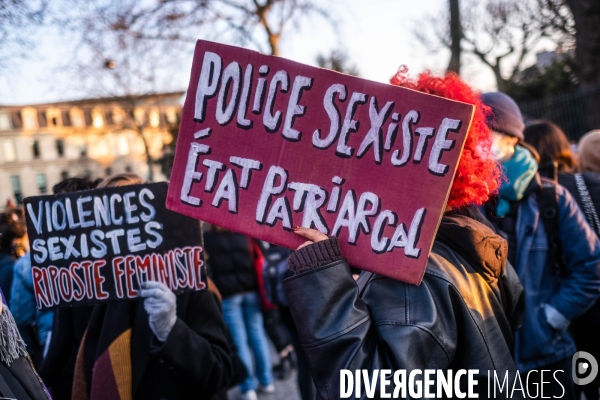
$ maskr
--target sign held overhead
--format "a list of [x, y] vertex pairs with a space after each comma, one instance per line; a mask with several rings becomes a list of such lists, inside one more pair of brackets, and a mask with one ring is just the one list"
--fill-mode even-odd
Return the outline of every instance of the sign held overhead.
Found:
[[292, 232], [294, 226], [312, 227], [328, 235], [338, 237], [343, 254], [352, 265], [410, 283], [420, 283], [441, 217], [474, 110], [474, 106], [398, 87], [369, 81], [230, 46], [198, 40], [179, 132], [174, 166], [167, 199], [169, 209], [279, 245], [294, 248], [304, 241]]

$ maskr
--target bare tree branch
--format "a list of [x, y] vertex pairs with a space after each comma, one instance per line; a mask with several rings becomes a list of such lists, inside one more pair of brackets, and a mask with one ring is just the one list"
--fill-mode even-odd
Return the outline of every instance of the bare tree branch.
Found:
[[31, 0], [27, 1], [17, 0], [0, 0], [0, 71], [4, 69], [11, 60], [22, 58], [26, 58], [28, 54], [34, 47], [34, 42], [29, 39], [34, 29], [43, 24], [48, 4], [48, 0]]
[[[523, 62], [543, 37], [549, 38], [559, 44], [570, 46], [574, 44], [573, 36], [574, 32], [572, 16], [563, 0], [461, 0], [460, 12], [462, 32], [461, 51], [473, 55], [494, 72], [499, 89], [506, 88], [518, 75], [523, 67]], [[420, 21], [419, 30], [414, 36], [428, 49], [446, 48], [450, 50], [452, 46], [450, 31], [450, 14], [445, 10], [436, 17], [428, 17], [426, 21]], [[508, 76], [503, 76], [502, 71], [510, 71]], [[509, 58], [511, 64], [509, 69], [504, 64], [509, 64]]]

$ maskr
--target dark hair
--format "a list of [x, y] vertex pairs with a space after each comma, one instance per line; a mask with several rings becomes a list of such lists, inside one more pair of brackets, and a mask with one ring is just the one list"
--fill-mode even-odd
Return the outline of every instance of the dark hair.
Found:
[[126, 186], [130, 185], [143, 184], [144, 180], [139, 176], [133, 173], [121, 173], [119, 174], [111, 175], [98, 184], [98, 188], [113, 187]]
[[525, 141], [534, 147], [540, 155], [540, 166], [546, 166], [555, 161], [558, 165], [558, 170], [564, 172], [574, 172], [577, 168], [577, 162], [573, 155], [570, 144], [565, 134], [558, 126], [551, 122], [547, 121], [537, 121], [525, 128], [524, 133]]
[[1, 236], [0, 245], [0, 252], [7, 254], [12, 254], [12, 250], [13, 240], [22, 237], [26, 234], [26, 227], [23, 209], [19, 208], [8, 208], [7, 210], [0, 214], [0, 232]]
[[74, 192], [76, 191], [87, 190], [95, 188], [97, 185], [88, 178], [86, 177], [81, 178], [78, 177], [68, 178], [60, 182], [53, 186], [53, 194], [62, 194]]

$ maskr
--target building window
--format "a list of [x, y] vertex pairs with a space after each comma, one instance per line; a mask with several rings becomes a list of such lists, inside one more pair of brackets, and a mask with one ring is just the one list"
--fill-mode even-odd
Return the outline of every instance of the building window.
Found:
[[143, 126], [145, 121], [145, 114], [144, 110], [140, 108], [136, 108], [134, 111], [134, 117], [135, 121], [138, 126]]
[[98, 110], [94, 110], [92, 113], [92, 123], [93, 127], [97, 128], [101, 128], [104, 124], [104, 119], [102, 113]]
[[35, 129], [36, 125], [35, 120], [35, 115], [28, 114], [30, 115], [26, 115], [25, 120], [25, 124], [24, 124], [26, 129]]
[[149, 115], [149, 122], [152, 127], [158, 127], [160, 124], [160, 115], [158, 111], [156, 110], [152, 110]]
[[75, 108], [71, 110], [70, 116], [72, 126], [77, 127], [84, 127], [84, 122], [83, 113], [81, 109]]
[[28, 110], [23, 112], [23, 127], [26, 129], [31, 130], [37, 128], [37, 118], [35, 110]]
[[87, 151], [88, 153], [87, 144], [86, 146], [85, 144], [80, 146], [80, 156], [83, 158], [87, 157]]
[[65, 170], [63, 171], [61, 171], [61, 181], [63, 181], [69, 178], [69, 172]]
[[13, 191], [13, 194], [17, 203], [17, 204], [21, 205], [22, 203], [23, 198], [21, 188], [20, 177], [17, 175], [11, 175], [11, 183]]
[[38, 126], [37, 115], [38, 113], [36, 109], [30, 107], [26, 107], [21, 110], [22, 121], [23, 123], [23, 128], [27, 130], [32, 130], [37, 128]]
[[169, 124], [173, 125], [177, 123], [177, 119], [178, 119], [176, 110], [173, 108], [168, 108], [166, 112], [166, 118]]
[[5, 162], [15, 162], [17, 158], [16, 154], [16, 150], [14, 140], [10, 139], [6, 139], [2, 141], [2, 149], [3, 157]]
[[34, 140], [32, 146], [32, 148], [33, 158], [36, 159], [40, 158], [40, 147], [39, 142], [38, 140]]
[[126, 165], [125, 170], [127, 172], [132, 172], [132, 169], [130, 165]]
[[125, 114], [123, 110], [119, 108], [115, 108], [112, 112], [112, 122], [117, 125], [122, 125], [124, 122], [125, 118]]
[[49, 108], [46, 112], [46, 118], [48, 122], [48, 126], [52, 127], [56, 127], [60, 126], [61, 122], [60, 120], [61, 116], [61, 110], [57, 108]]
[[118, 136], [117, 145], [117, 152], [119, 156], [123, 156], [129, 154], [130, 150], [129, 142], [127, 136], [123, 135]]
[[36, 181], [38, 188], [40, 194], [45, 194], [47, 191], [47, 186], [46, 175], [43, 173], [38, 173], [36, 176]]
[[68, 111], [62, 111], [61, 114], [62, 125], [65, 126], [71, 126], [71, 117]]
[[11, 129], [10, 115], [4, 113], [0, 113], [0, 130], [7, 130]]
[[59, 157], [64, 157], [64, 140], [62, 139], [57, 139], [56, 142], [56, 150]]
[[111, 167], [107, 167], [105, 171], [105, 173], [107, 176], [111, 176], [112, 174], [112, 169]]

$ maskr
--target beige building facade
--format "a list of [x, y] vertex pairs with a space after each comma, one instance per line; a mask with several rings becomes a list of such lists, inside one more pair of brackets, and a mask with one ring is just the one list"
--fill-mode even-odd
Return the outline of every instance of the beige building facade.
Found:
[[[133, 172], [147, 179], [149, 175], [146, 151], [146, 146], [152, 160], [161, 160], [165, 146], [173, 141], [172, 131], [177, 129], [180, 117], [183, 92], [174, 92], [134, 97], [118, 97], [21, 106], [0, 106], [0, 209], [4, 209], [7, 201], [11, 200], [18, 204], [22, 203], [22, 199], [29, 196], [51, 193], [53, 185], [68, 177], [85, 176], [96, 179], [123, 172]], [[159, 162], [152, 163], [153, 181], [166, 180]]]

